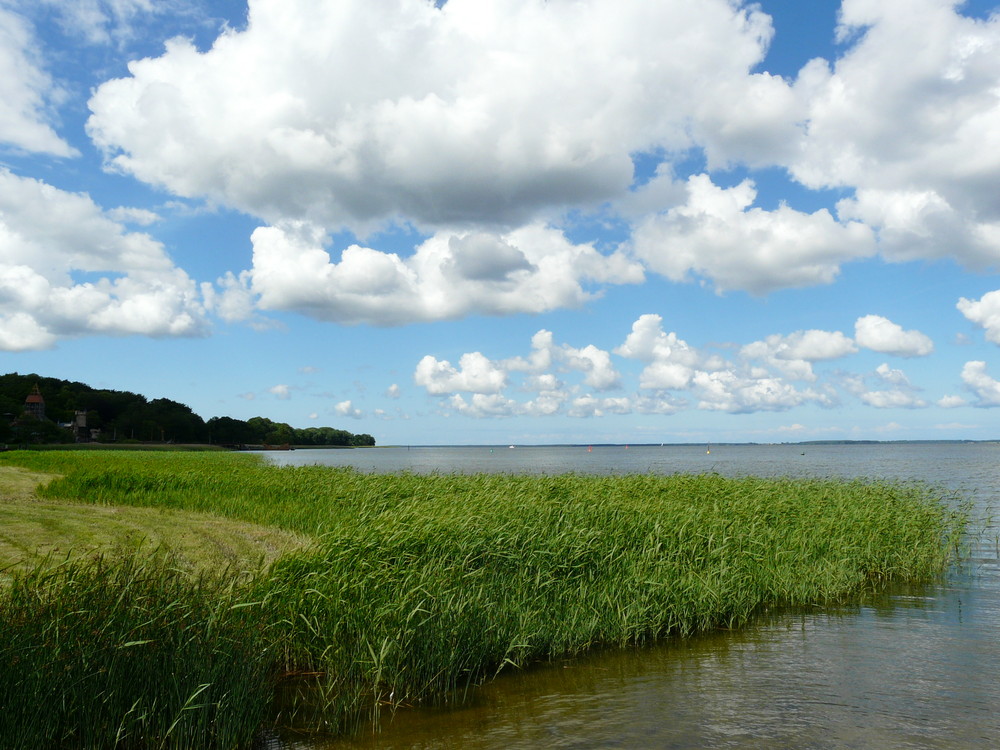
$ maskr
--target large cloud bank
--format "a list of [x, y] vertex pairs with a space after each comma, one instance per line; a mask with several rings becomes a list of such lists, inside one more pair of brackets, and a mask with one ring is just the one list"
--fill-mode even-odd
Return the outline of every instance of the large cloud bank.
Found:
[[[251, 317], [255, 310], [290, 310], [323, 320], [380, 325], [549, 310], [582, 305], [609, 284], [639, 283], [650, 275], [759, 294], [835, 281], [843, 264], [879, 255], [890, 261], [949, 258], [971, 269], [994, 269], [1000, 256], [1000, 85], [1000, 18], [972, 20], [951, 0], [844, 0], [839, 17], [842, 54], [835, 60], [815, 59], [787, 79], [760, 70], [775, 28], [759, 7], [718, 0], [494, 0], [339, 0], [249, 0], [246, 27], [224, 29], [209, 48], [175, 37], [158, 56], [131, 61], [127, 76], [101, 82], [92, 94], [86, 132], [111, 169], [177, 196], [243, 211], [259, 220], [250, 268], [235, 269], [200, 298], [181, 269], [160, 272], [158, 287], [122, 248], [103, 282], [81, 282], [73, 250], [45, 251], [63, 278], [41, 261], [25, 264], [18, 246], [40, 246], [46, 237], [16, 200], [3, 205], [0, 263], [46, 279], [32, 297], [9, 303], [4, 348], [31, 348], [86, 331], [187, 335], [202, 328], [199, 304], [230, 320]], [[19, 150], [71, 159], [76, 151], [57, 131], [62, 88], [46, 71], [26, 16], [0, 6], [0, 142]], [[774, 168], [806, 190], [838, 189], [844, 197], [825, 208], [761, 207], [752, 178], [726, 187], [717, 174], [728, 168]], [[95, 2], [60, 11], [94, 45], [121, 38], [130, 18], [173, 8], [139, 0]], [[622, 223], [625, 240], [612, 248], [578, 238], [571, 217], [596, 212]], [[57, 312], [60, 289], [86, 290], [83, 322], [72, 324]], [[382, 231], [402, 227], [420, 238], [404, 250], [378, 247]], [[118, 225], [105, 227], [112, 247], [147, 242]], [[142, 314], [122, 317], [113, 311], [142, 298]], [[857, 341], [898, 336], [866, 325]], [[683, 173], [693, 154], [704, 158], [704, 172]], [[658, 163], [653, 177], [636, 172], [640, 160]], [[918, 355], [926, 343], [910, 340], [901, 346]], [[86, 257], [93, 238], [83, 237], [77, 254]]]
[[678, 152], [694, 144], [687, 122], [707, 101], [724, 102], [733, 89], [746, 93], [772, 79], [746, 72], [761, 60], [770, 29], [767, 17], [753, 10], [735, 10], [723, 0], [571, 2], [451, 0], [440, 9], [425, 0], [344, 0], [337, 2], [251, 0], [248, 28], [223, 34], [205, 54], [181, 39], [170, 42], [164, 55], [130, 64], [131, 77], [107, 82], [92, 97], [89, 130], [115, 167], [180, 195], [209, 197], [274, 222], [296, 218], [330, 228], [354, 228], [400, 217], [429, 227], [459, 223], [524, 223], [549, 209], [616, 198], [632, 184], [632, 152], [660, 148]]

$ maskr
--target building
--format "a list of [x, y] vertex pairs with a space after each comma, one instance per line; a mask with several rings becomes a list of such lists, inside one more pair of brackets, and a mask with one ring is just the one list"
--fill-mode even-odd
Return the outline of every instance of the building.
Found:
[[100, 432], [98, 428], [88, 428], [87, 423], [87, 411], [76, 410], [73, 422], [64, 426], [71, 430], [77, 442], [87, 442], [99, 440]]
[[24, 416], [30, 418], [42, 421], [46, 419], [45, 410], [45, 402], [37, 384], [36, 384], [25, 400], [24, 411]]

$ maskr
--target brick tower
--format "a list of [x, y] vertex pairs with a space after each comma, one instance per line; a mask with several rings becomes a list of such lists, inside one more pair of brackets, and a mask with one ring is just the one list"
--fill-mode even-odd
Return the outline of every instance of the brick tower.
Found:
[[36, 384], [25, 400], [24, 410], [25, 416], [36, 419], [40, 421], [46, 419], [45, 412], [45, 402], [40, 392], [38, 385]]

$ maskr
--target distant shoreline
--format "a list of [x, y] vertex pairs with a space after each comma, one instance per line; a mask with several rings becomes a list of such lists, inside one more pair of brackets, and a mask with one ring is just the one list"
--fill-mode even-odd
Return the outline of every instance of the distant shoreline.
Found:
[[[752, 446], [808, 446], [831, 445], [881, 445], [904, 444], [1000, 444], [1000, 438], [979, 440], [963, 439], [890, 440], [819, 440], [795, 442], [726, 442], [706, 441], [674, 443], [667, 442], [627, 443], [522, 443], [511, 446], [499, 443], [450, 444], [396, 444], [372, 446], [375, 450], [406, 448], [414, 449], [423, 448], [537, 448], [585, 448], [630, 447], [635, 448], [658, 447], [702, 447], [709, 445], [713, 447]], [[304, 446], [311, 448], [320, 448], [329, 446]]]
[[253, 451], [300, 450], [346, 450], [425, 449], [459, 448], [472, 449], [478, 448], [495, 450], [499, 448], [523, 449], [540, 448], [642, 448], [725, 447], [757, 446], [762, 447], [798, 447], [821, 446], [926, 445], [1000, 445], [1000, 438], [979, 440], [962, 439], [926, 440], [825, 440], [774, 443], [764, 442], [696, 442], [672, 443], [528, 443], [512, 445], [483, 443], [469, 444], [405, 444], [365, 446], [307, 445], [291, 445], [287, 447], [248, 445], [243, 447], [215, 444], [130, 443], [33, 444], [26, 446], [0, 444], [0, 451], [13, 450], [70, 451], [74, 450], [163, 451]]

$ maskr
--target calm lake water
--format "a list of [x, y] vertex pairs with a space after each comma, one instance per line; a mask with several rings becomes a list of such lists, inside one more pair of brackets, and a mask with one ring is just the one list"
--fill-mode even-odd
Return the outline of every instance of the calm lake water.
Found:
[[275, 739], [267, 744], [273, 750], [568, 748], [991, 748], [1000, 747], [1000, 575], [998, 531], [990, 515], [1000, 504], [1000, 444], [879, 444], [827, 446], [697, 446], [491, 447], [310, 450], [265, 454], [278, 464], [318, 463], [353, 467], [369, 472], [661, 473], [714, 472], [726, 475], [865, 477], [925, 481], [975, 502], [978, 519], [970, 560], [953, 570], [942, 585], [893, 591], [856, 605], [774, 616], [737, 632], [716, 632], [639, 649], [599, 653], [505, 675], [476, 691], [462, 706], [402, 710], [348, 739], [326, 740]]

